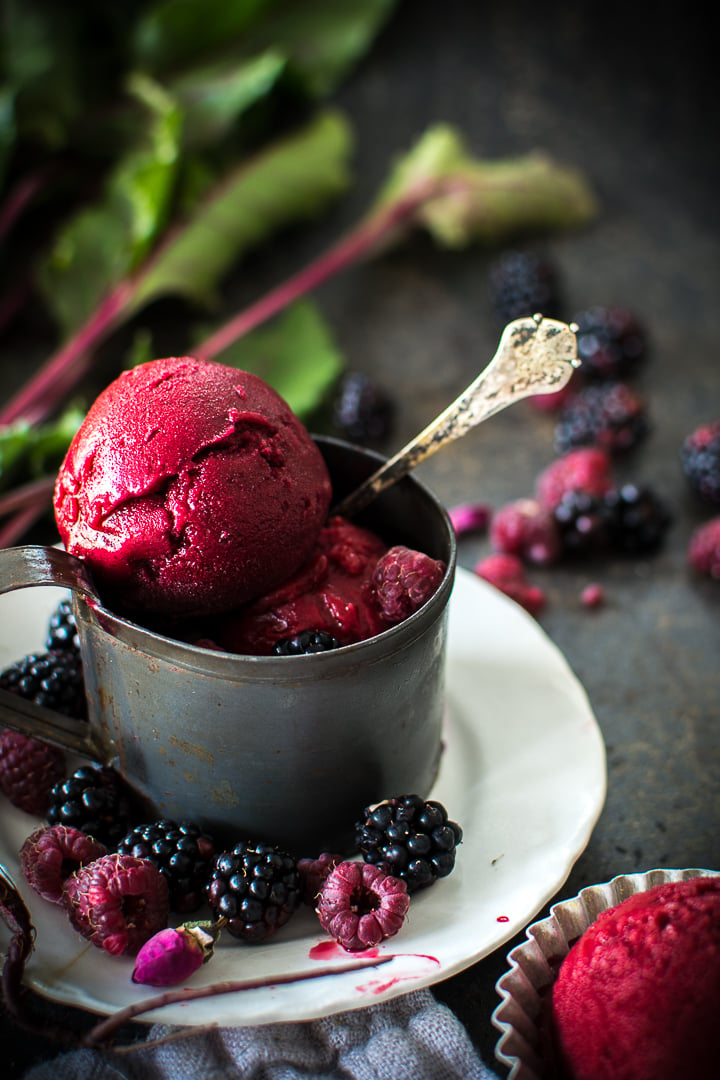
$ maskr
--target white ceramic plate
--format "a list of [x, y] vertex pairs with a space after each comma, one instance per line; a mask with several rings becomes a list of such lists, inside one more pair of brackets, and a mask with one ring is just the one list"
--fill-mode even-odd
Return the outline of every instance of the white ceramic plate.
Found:
[[[454, 874], [413, 897], [405, 926], [377, 952], [394, 959], [378, 967], [187, 1002], [145, 1015], [143, 1020], [190, 1025], [209, 1023], [240, 1025], [311, 1019], [378, 1002], [444, 979], [481, 959], [518, 932], [559, 889], [588, 840], [604, 802], [606, 787], [605, 753], [602, 738], [583, 689], [554, 644], [520, 607], [467, 571], [459, 570], [451, 601], [448, 659], [448, 708], [444, 755], [434, 794], [465, 829]], [[26, 968], [26, 983], [48, 998], [105, 1014], [156, 993], [131, 983], [132, 960], [109, 957], [74, 933], [61, 910], [37, 897], [26, 885], [19, 871], [17, 851], [37, 822], [2, 799], [0, 810], [0, 858], [16, 881], [30, 909], [37, 932], [36, 948]], [[239, 979], [272, 978], [346, 964], [353, 958], [329, 941], [310, 909], [301, 911], [265, 945], [247, 946], [224, 935], [212, 961], [193, 976], [189, 986]], [[41, 647], [47, 618], [62, 594], [54, 588], [33, 588], [1, 598], [0, 665]]]

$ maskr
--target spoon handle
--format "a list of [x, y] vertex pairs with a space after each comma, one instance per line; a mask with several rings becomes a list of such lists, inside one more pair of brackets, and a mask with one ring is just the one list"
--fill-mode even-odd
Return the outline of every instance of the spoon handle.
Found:
[[563, 322], [537, 315], [514, 320], [505, 327], [495, 356], [465, 391], [425, 428], [356, 489], [332, 508], [331, 515], [352, 516], [369, 504], [378, 494], [404, 476], [420, 463], [450, 442], [458, 438], [491, 416], [524, 397], [558, 391], [565, 386], [579, 363], [574, 329]]

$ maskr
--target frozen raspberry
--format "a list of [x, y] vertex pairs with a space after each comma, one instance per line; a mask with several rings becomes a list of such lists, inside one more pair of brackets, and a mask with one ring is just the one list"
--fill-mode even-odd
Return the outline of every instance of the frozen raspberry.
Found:
[[309, 906], [314, 907], [323, 884], [329, 874], [343, 859], [342, 855], [330, 853], [323, 853], [317, 858], [303, 858], [298, 861], [297, 867], [301, 882], [303, 902]]
[[646, 357], [647, 345], [645, 332], [635, 314], [627, 308], [596, 306], [576, 314], [571, 321], [578, 327], [576, 332], [578, 355], [581, 362], [581, 372], [584, 377], [598, 379], [621, 379], [631, 377]]
[[530, 615], [537, 616], [545, 606], [546, 597], [542, 589], [529, 583], [526, 576], [524, 563], [516, 556], [503, 554], [494, 554], [486, 557], [478, 562], [474, 571], [477, 575], [522, 606]]
[[597, 447], [583, 447], [571, 451], [550, 463], [538, 476], [536, 482], [536, 495], [540, 503], [549, 510], [554, 510], [568, 491], [579, 491], [591, 496], [601, 497], [613, 487], [611, 458], [606, 451]]
[[494, 514], [490, 529], [490, 538], [493, 548], [500, 553], [515, 555], [524, 560], [539, 565], [550, 565], [558, 559], [562, 550], [558, 529], [553, 514], [535, 499], [519, 499], [503, 506]]
[[420, 608], [438, 588], [446, 569], [445, 564], [424, 554], [400, 545], [391, 548], [378, 561], [372, 579], [373, 594], [383, 618], [391, 625], [401, 622]]
[[409, 899], [405, 882], [389, 875], [369, 864], [346, 861], [341, 863], [328, 875], [318, 898], [316, 909], [321, 925], [347, 951], [360, 951], [376, 945], [397, 933], [402, 926], [409, 907]]
[[20, 851], [20, 865], [25, 878], [34, 890], [45, 899], [53, 903], [60, 904], [64, 903], [64, 887], [69, 876], [91, 862], [108, 854], [106, 847], [80, 831], [60, 825], [43, 827], [35, 831], [24, 843]]
[[690, 566], [696, 573], [716, 579], [720, 579], [720, 516], [717, 516], [695, 529], [691, 536], [687, 552], [687, 558]]
[[71, 923], [76, 930], [98, 947], [115, 956], [124, 954], [135, 955], [144, 942], [166, 926], [169, 912], [168, 885], [161, 873], [150, 861], [127, 855], [108, 854], [83, 867], [67, 879], [64, 896]]
[[645, 403], [623, 382], [591, 384], [570, 397], [561, 411], [555, 430], [555, 445], [560, 454], [577, 447], [591, 445], [599, 446], [612, 454], [621, 454], [633, 449], [646, 435], [649, 430], [649, 422]]
[[492, 511], [490, 505], [483, 503], [463, 503], [451, 508], [448, 512], [452, 526], [458, 538], [469, 533], [484, 533], [487, 529], [492, 516]]
[[0, 732], [0, 789], [13, 805], [30, 814], [41, 816], [45, 814], [50, 803], [50, 794], [53, 787], [64, 775], [65, 757], [60, 749], [20, 733], [5, 729]]
[[578, 389], [578, 382], [581, 374], [575, 371], [564, 386], [553, 392], [533, 395], [528, 398], [530, 405], [539, 412], [550, 414], [559, 413], [569, 399]]
[[682, 445], [680, 455], [682, 470], [691, 489], [703, 499], [711, 503], [720, 504], [720, 419], [712, 423], [703, 425], [687, 436]]
[[605, 595], [603, 587], [598, 583], [591, 583], [584, 587], [580, 595], [581, 604], [588, 609], [596, 609], [602, 607], [605, 602]]

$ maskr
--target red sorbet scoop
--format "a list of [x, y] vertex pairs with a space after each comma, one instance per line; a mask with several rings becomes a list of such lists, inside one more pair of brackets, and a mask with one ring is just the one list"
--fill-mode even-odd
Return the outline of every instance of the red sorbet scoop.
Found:
[[227, 611], [266, 592], [295, 572], [311, 553], [330, 506], [331, 486], [324, 460], [305, 428], [281, 397], [258, 376], [216, 363], [186, 357], [155, 360], [124, 373], [98, 397], [71, 444], [57, 479], [54, 504], [58, 529], [68, 552], [85, 559], [103, 596], [130, 611], [172, 615], [205, 615]]

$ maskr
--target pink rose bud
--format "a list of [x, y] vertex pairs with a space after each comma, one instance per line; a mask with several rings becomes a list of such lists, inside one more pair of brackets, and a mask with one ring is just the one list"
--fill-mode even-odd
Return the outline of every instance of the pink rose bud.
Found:
[[482, 503], [468, 503], [457, 505], [449, 510], [449, 516], [457, 537], [472, 532], [485, 532], [492, 517], [491, 507]]
[[132, 977], [132, 982], [153, 986], [171, 986], [183, 982], [211, 958], [219, 930], [217, 924], [208, 923], [196, 924], [188, 923], [176, 928], [167, 928], [158, 932], [144, 944], [138, 952]]

